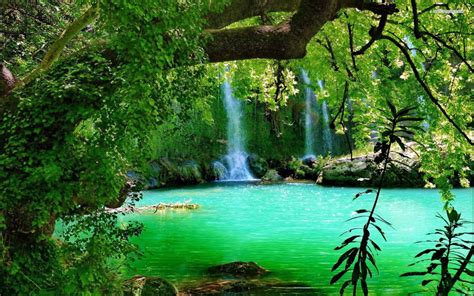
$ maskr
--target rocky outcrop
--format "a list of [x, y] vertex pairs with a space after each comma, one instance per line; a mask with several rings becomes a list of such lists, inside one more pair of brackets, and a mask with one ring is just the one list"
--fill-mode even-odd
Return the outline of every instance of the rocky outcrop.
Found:
[[160, 158], [162, 159], [155, 160], [150, 163], [150, 168], [148, 172], [144, 174], [148, 179], [147, 189], [170, 186], [199, 184], [215, 180], [219, 177], [217, 175], [211, 164], [201, 163], [191, 160], [186, 160], [174, 158]]
[[[383, 167], [375, 163], [373, 154], [368, 156], [358, 157], [353, 159], [347, 158], [338, 159], [330, 161], [327, 165], [323, 167], [321, 177], [318, 181], [321, 185], [343, 186], [366, 187], [374, 187], [378, 186], [380, 172]], [[423, 187], [425, 183], [423, 175], [419, 170], [420, 165], [418, 161], [414, 159], [399, 157], [394, 156], [388, 166], [385, 177], [383, 187]]]
[[157, 277], [147, 277], [138, 275], [124, 282], [124, 296], [154, 296], [158, 295], [163, 296], [174, 296], [178, 295], [178, 291], [174, 285], [167, 281], [161, 278]]
[[265, 275], [269, 273], [269, 271], [260, 266], [254, 262], [247, 262], [237, 261], [229, 263], [215, 266], [208, 268], [208, 272], [213, 275], [220, 275], [237, 277], [248, 278], [259, 277]]

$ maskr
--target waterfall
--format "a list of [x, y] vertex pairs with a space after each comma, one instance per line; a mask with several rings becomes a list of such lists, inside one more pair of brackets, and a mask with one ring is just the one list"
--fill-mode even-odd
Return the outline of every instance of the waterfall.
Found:
[[305, 85], [305, 144], [305, 154], [304, 158], [315, 157], [314, 140], [314, 126], [312, 112], [313, 114], [313, 102], [316, 102], [316, 98], [312, 90], [309, 86], [310, 82], [307, 72], [304, 70], [302, 70], [302, 78]]
[[[310, 86], [310, 81], [307, 72], [302, 68], [301, 75], [305, 90], [305, 155], [303, 159], [315, 157], [316, 154], [330, 155], [332, 153], [333, 143], [333, 134], [329, 127], [330, 123], [329, 113], [327, 103], [326, 101], [319, 103], [315, 94]], [[324, 80], [318, 80], [318, 85], [321, 91], [324, 89]], [[323, 145], [316, 147], [316, 142], [323, 141]], [[317, 136], [318, 141], [315, 140]]]
[[224, 95], [224, 105], [227, 117], [227, 155], [225, 155], [221, 162], [215, 162], [213, 167], [218, 170], [219, 180], [236, 181], [255, 180], [250, 171], [247, 161], [248, 154], [245, 152], [243, 140], [243, 133], [241, 125], [242, 110], [240, 101], [233, 96], [231, 86], [229, 82], [226, 80], [222, 86], [222, 90]]
[[325, 145], [326, 150], [325, 150], [328, 155], [331, 155], [332, 149], [332, 134], [329, 126], [330, 122], [328, 109], [326, 101], [323, 101], [322, 106], [322, 113], [324, 122], [323, 129], [323, 137]]

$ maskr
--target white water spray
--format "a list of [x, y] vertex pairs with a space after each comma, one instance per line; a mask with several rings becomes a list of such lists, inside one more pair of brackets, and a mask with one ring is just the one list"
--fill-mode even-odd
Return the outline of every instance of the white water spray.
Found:
[[316, 98], [313, 91], [309, 86], [310, 82], [307, 72], [303, 68], [302, 73], [302, 78], [305, 85], [305, 145], [305, 154], [304, 158], [315, 157], [315, 153], [314, 144], [315, 144], [314, 136], [315, 130], [314, 132], [313, 111], [313, 104], [316, 103]]
[[226, 80], [222, 86], [222, 90], [224, 95], [224, 105], [227, 117], [227, 156], [226, 154], [221, 162], [214, 162], [214, 168], [219, 172], [219, 180], [232, 181], [238, 181], [255, 180], [250, 171], [248, 166], [247, 159], [248, 155], [244, 148], [243, 137], [243, 133], [241, 125], [242, 110], [240, 101], [233, 96], [231, 86], [229, 82]]

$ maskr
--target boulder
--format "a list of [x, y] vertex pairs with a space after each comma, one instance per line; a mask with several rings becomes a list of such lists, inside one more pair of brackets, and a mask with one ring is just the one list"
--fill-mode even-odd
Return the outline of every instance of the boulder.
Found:
[[268, 164], [266, 160], [254, 154], [248, 156], [248, 164], [250, 169], [255, 177], [260, 178], [261, 178], [265, 175], [268, 170]]
[[208, 268], [208, 272], [213, 275], [224, 275], [238, 277], [246, 278], [259, 277], [265, 275], [269, 273], [269, 271], [260, 266], [254, 262], [245, 262], [237, 261], [229, 263], [215, 266]]
[[173, 296], [178, 295], [178, 291], [174, 285], [167, 281], [161, 278], [157, 277], [147, 277], [138, 275], [124, 282], [124, 296], [153, 296], [157, 295], [164, 296]]
[[283, 178], [276, 170], [272, 169], [270, 170], [268, 170], [265, 175], [261, 178], [263, 180], [261, 181], [270, 182], [275, 182], [282, 181], [283, 179]]
[[[369, 155], [352, 159], [348, 158], [344, 158], [330, 161], [322, 170], [322, 175], [319, 181], [322, 185], [343, 186], [366, 187], [374, 187], [378, 186], [379, 178], [379, 174], [382, 168], [382, 164], [376, 164], [374, 160], [374, 155]], [[386, 187], [423, 187], [425, 183], [423, 175], [419, 170], [419, 163], [417, 160], [404, 158], [395, 158], [390, 163], [387, 168], [383, 186]]]

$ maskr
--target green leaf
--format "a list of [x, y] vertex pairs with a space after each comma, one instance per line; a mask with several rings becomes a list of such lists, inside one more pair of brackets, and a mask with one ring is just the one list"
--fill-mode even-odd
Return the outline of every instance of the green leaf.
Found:
[[338, 260], [333, 266], [331, 270], [332, 271], [336, 270], [351, 254], [355, 252], [356, 254], [358, 249], [354, 247], [348, 250], [340, 256]]
[[387, 103], [390, 109], [392, 116], [395, 117], [397, 116], [397, 112], [396, 108], [393, 103], [389, 100], [387, 100]]
[[435, 280], [431, 279], [428, 279], [430, 280], [423, 280], [422, 282], [422, 286], [425, 286], [429, 283]]
[[337, 250], [338, 250], [343, 248], [350, 243], [351, 243], [357, 238], [361, 236], [359, 235], [356, 235], [352, 236], [343, 241], [343, 243], [339, 246], [334, 249]]
[[426, 272], [409, 272], [405, 273], [404, 272], [401, 276], [400, 274], [400, 277], [413, 276], [420, 276], [425, 275], [428, 273]]
[[343, 295], [345, 290], [347, 287], [351, 282], [351, 280], [348, 280], [344, 282], [341, 287], [339, 292], [341, 296]]
[[396, 115], [398, 117], [400, 117], [407, 114], [411, 111], [416, 109], [418, 107], [404, 107], [406, 108], [402, 108]]
[[334, 276], [332, 278], [330, 282], [331, 285], [337, 282], [337, 281], [349, 270], [345, 269], [344, 270], [338, 273]]

